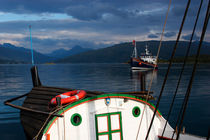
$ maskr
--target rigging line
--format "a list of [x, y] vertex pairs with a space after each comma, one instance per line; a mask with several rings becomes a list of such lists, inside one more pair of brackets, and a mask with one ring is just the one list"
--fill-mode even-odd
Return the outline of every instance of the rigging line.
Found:
[[66, 140], [66, 135], [65, 122], [65, 112], [63, 106], [62, 107], [63, 113], [63, 117], [64, 129], [64, 140]]
[[180, 133], [180, 132], [183, 122], [186, 110], [189, 99], [190, 94], [192, 86], [193, 81], [194, 79], [197, 66], [198, 60], [200, 54], [200, 50], [202, 45], [203, 40], [205, 36], [206, 31], [208, 24], [210, 13], [209, 14], [210, 4], [210, 0], [209, 0], [208, 7], [206, 13], [206, 15], [204, 23], [202, 32], [199, 45], [196, 56], [195, 62], [194, 64], [192, 73], [191, 78], [189, 82], [188, 87], [186, 94], [186, 100], [184, 106], [183, 113], [181, 119], [181, 121], [179, 127], [177, 136], [176, 140], [178, 140]]
[[32, 38], [31, 29], [31, 25], [29, 25], [30, 36], [30, 40], [31, 50], [32, 64], [34, 67], [34, 57], [32, 43]]
[[[179, 121], [180, 121], [180, 118], [183, 111], [183, 107], [186, 99], [186, 94], [184, 98], [182, 105], [181, 105], [181, 108], [179, 112], [178, 118], [177, 118], [176, 125], [175, 125], [175, 128], [177, 128]], [[173, 135], [172, 135], [172, 140], [175, 134], [176, 131], [174, 130]], [[184, 59], [184, 63], [185, 63], [186, 60], [187, 58]], [[200, 7], [199, 8], [201, 8], [201, 3], [200, 3]], [[193, 35], [191, 36], [191, 39], [192, 39]], [[203, 2], [203, 0], [202, 1]], [[194, 27], [195, 28], [195, 26]], [[198, 15], [197, 15], [198, 16]], [[198, 17], [197, 17], [198, 18]], [[197, 20], [197, 19], [196, 19]], [[193, 29], [194, 30], [194, 29]], [[186, 57], [186, 56], [185, 56]], [[184, 64], [183, 64], [184, 65]], [[175, 96], [175, 95], [174, 95]]]
[[182, 66], [182, 67], [179, 77], [175, 92], [171, 103], [169, 111], [167, 117], [165, 125], [162, 133], [162, 137], [163, 137], [168, 121], [170, 117], [171, 113], [174, 103], [179, 87], [182, 77], [184, 69], [185, 69], [186, 62], [189, 55], [190, 50], [192, 42], [194, 35], [195, 30], [197, 25], [198, 17], [199, 19], [200, 11], [202, 6], [203, 0], [201, 0], [199, 8], [197, 14], [195, 22], [193, 29], [193, 31], [191, 35], [190, 41], [185, 55], [184, 62]]
[[[169, 0], [169, 3], [167, 11], [166, 16], [164, 23], [163, 29], [161, 35], [160, 41], [157, 53], [155, 63], [155, 68], [154, 66], [152, 75], [148, 89], [147, 95], [146, 98], [146, 102], [147, 102], [149, 97], [149, 93], [150, 93], [153, 81], [153, 80], [155, 73], [155, 69], [157, 62], [157, 60], [159, 56], [160, 50], [162, 43], [163, 38], [166, 25], [168, 17], [169, 11], [170, 11], [171, 3], [172, 0]], [[140, 129], [144, 114], [146, 106], [146, 105], [145, 103], [142, 115], [139, 126], [137, 133], [136, 140], [137, 140], [139, 132], [140, 132]]]
[[40, 134], [44, 128], [51, 117], [54, 113], [61, 109], [61, 107], [58, 108], [51, 112], [49, 114], [45, 121], [41, 127], [39, 131], [33, 139], [33, 140], [37, 140]]
[[[69, 103], [65, 105], [60, 106], [60, 107], [56, 108], [55, 110], [49, 113], [49, 115], [40, 129], [36, 136], [33, 138], [33, 140], [37, 140], [41, 132], [44, 129], [44, 127], [47, 123], [49, 121], [50, 118], [55, 112], [59, 111], [59, 110], [64, 109], [66, 106], [70, 105], [71, 103]], [[64, 110], [63, 110], [64, 111]], [[64, 112], [63, 113], [64, 113]]]
[[179, 40], [179, 39], [181, 35], [182, 30], [185, 20], [189, 7], [191, 0], [188, 0], [188, 2], [185, 10], [184, 17], [183, 17], [181, 25], [178, 36], [177, 35], [177, 39], [172, 53], [169, 63], [169, 64], [166, 75], [165, 76], [164, 80], [160, 93], [155, 109], [151, 122], [149, 128], [147, 132], [146, 138], [145, 139], [147, 140], [148, 137], [153, 123], [157, 110], [157, 109], [159, 106], [160, 100], [165, 86], [168, 76], [172, 63], [176, 50]]

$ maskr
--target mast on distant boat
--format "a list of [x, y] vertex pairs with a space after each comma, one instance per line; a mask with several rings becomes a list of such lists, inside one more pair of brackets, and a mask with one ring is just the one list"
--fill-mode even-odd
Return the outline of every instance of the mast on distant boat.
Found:
[[133, 40], [133, 44], [134, 48], [132, 55], [132, 57], [137, 58], [138, 58], [137, 50], [136, 46], [136, 42], [137, 41]]
[[148, 48], [148, 45], [146, 43], [145, 53], [146, 55], [150, 55]]

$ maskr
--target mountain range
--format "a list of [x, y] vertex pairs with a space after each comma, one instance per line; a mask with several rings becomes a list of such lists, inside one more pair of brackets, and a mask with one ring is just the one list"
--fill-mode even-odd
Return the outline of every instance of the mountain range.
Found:
[[[129, 61], [133, 50], [133, 46], [131, 42], [122, 43], [118, 44], [108, 47], [100, 49], [95, 50], [88, 48], [84, 48], [80, 46], [74, 46], [71, 50], [59, 49], [52, 52], [53, 53], [44, 54], [34, 51], [34, 57], [35, 63], [45, 63], [49, 62], [60, 63], [124, 63]], [[7, 43], [3, 43], [5, 44], [0, 45], [0, 63], [31, 63], [31, 50], [22, 47], [18, 47], [14, 45]], [[158, 49], [159, 41], [140, 41], [136, 42], [138, 53], [139, 55], [144, 52], [146, 44], [148, 45], [148, 50], [155, 55]], [[170, 57], [175, 43], [175, 41], [164, 41], [163, 40], [159, 58], [167, 61]], [[184, 56], [189, 42], [185, 41], [180, 41], [176, 51], [175, 57], [179, 58]], [[209, 56], [210, 52], [210, 43], [204, 41], [201, 50], [201, 54]], [[198, 42], [193, 42], [191, 48], [190, 55], [195, 55], [198, 47]]]
[[[70, 56], [59, 60], [55, 62], [59, 63], [124, 63], [129, 61], [133, 50], [133, 46], [131, 42], [127, 42], [127, 43], [116, 44], [116, 45], [102, 49], [94, 50]], [[157, 52], [160, 41], [142, 41], [140, 42], [136, 42], [138, 53], [139, 55], [145, 51], [145, 47], [147, 43], [148, 46], [148, 50], [155, 55]], [[173, 48], [175, 44], [175, 41], [163, 41], [162, 44], [159, 57], [161, 59], [167, 60], [170, 58]], [[182, 57], [184, 56], [188, 46], [189, 42], [185, 41], [180, 41], [176, 50], [176, 53], [175, 57]], [[201, 54], [204, 54], [209, 55], [210, 53], [210, 43], [206, 42], [203, 42], [202, 48], [201, 50]], [[198, 47], [198, 42], [193, 42], [191, 46], [191, 48], [190, 55], [195, 55]]]
[[62, 49], [58, 49], [50, 53], [44, 55], [48, 55], [47, 56], [59, 59], [67, 57], [73, 55], [85, 52], [92, 50], [94, 49], [88, 48], [84, 48], [78, 45], [74, 46], [72, 49], [68, 50]]
[[[9, 43], [5, 43], [1, 45], [0, 46], [0, 60], [5, 63], [31, 63], [31, 51], [32, 50], [28, 49], [22, 47], [18, 47]], [[36, 63], [46, 63], [44, 62], [52, 61], [52, 58], [49, 57], [36, 51], [32, 52], [34, 53], [34, 59]]]
[[[31, 50], [23, 47], [19, 47], [9, 43], [3, 43], [5, 44], [0, 44], [0, 64], [8, 64], [13, 63], [11, 64], [22, 63], [31, 63]], [[77, 45], [78, 46], [75, 46], [70, 50], [59, 49], [47, 54], [43, 54], [36, 51], [33, 51], [34, 55], [34, 59], [35, 63], [43, 63], [52, 62], [58, 59], [64, 58], [68, 56], [77, 54], [83, 52], [88, 51], [93, 49], [91, 49], [82, 47]]]

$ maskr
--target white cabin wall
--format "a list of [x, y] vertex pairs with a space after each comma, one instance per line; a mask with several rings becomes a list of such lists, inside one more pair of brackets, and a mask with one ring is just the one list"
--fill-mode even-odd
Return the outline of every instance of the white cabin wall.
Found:
[[[123, 116], [122, 114], [123, 123], [122, 121], [123, 127], [123, 135], [125, 140], [130, 140], [128, 139], [136, 140], [137, 135], [141, 119], [142, 115], [143, 115], [144, 105], [143, 103], [138, 102], [131, 100], [130, 99], [126, 105], [125, 103], [125, 108], [127, 108], [126, 110], [122, 112]], [[153, 113], [154, 113], [152, 109], [148, 106], [146, 106], [143, 119], [141, 123], [141, 124], [140, 130], [138, 136], [138, 140], [144, 140], [146, 136], [148, 128], [150, 124]], [[158, 135], [158, 129], [160, 125], [159, 119], [156, 119], [159, 117], [155, 117], [154, 124], [152, 128], [152, 131], [154, 132], [151, 132], [150, 137], [154, 137], [152, 134]], [[132, 114], [132, 109], [136, 106], [140, 107], [141, 111], [141, 113], [139, 117], [134, 117]], [[123, 117], [126, 116], [127, 116], [127, 118]]]
[[[65, 140], [95, 140], [96, 138], [95, 118], [95, 114], [101, 114], [115, 112], [121, 112], [122, 122], [122, 126], [123, 140], [136, 140], [136, 138], [140, 121], [143, 113], [144, 104], [140, 102], [133, 100], [128, 100], [125, 103], [123, 98], [111, 98], [110, 103], [108, 106], [105, 103], [105, 99], [99, 99], [84, 103], [74, 107], [65, 112], [64, 117], [65, 118], [60, 118], [55, 121], [48, 132], [49, 135], [50, 133], [50, 140], [64, 140], [64, 134], [65, 136]], [[145, 139], [145, 138], [147, 131], [149, 125], [153, 114], [153, 110], [147, 105], [144, 115], [138, 139], [139, 140]], [[160, 121], [159, 116], [156, 115], [156, 119], [154, 120], [154, 124], [151, 130], [150, 137], [152, 137], [152, 140], [157, 138], [158, 132], [160, 125]], [[71, 123], [71, 116], [75, 113], [79, 113], [82, 117], [82, 123], [78, 126], [73, 126]], [[137, 106], [141, 109], [141, 113], [139, 117], [134, 117], [132, 113], [132, 109], [136, 106]], [[45, 140], [45, 135], [41, 140]], [[65, 122], [65, 132], [64, 129], [64, 120]]]

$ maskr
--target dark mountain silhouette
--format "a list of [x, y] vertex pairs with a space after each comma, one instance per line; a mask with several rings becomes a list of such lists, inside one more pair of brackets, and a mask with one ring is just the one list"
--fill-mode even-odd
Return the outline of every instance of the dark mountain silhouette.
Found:
[[[70, 56], [59, 60], [55, 62], [59, 63], [121, 63], [128, 62], [132, 53], [133, 49], [132, 44], [131, 42], [127, 43], [123, 43], [119, 44], [109, 47], [101, 49], [95, 50], [90, 51]], [[163, 40], [159, 58], [162, 59], [167, 60], [170, 58], [173, 48], [175, 44], [175, 41], [164, 41]], [[139, 54], [145, 51], [145, 45], [147, 44], [149, 47], [150, 52], [156, 55], [158, 49], [159, 43], [159, 41], [140, 41], [142, 42], [137, 42], [138, 55]], [[189, 43], [190, 42], [184, 41], [180, 41], [176, 51], [176, 53], [175, 57], [180, 57], [184, 56]], [[204, 42], [202, 46], [201, 54], [205, 54], [209, 55], [210, 53], [210, 43], [206, 42]], [[196, 54], [199, 42], [193, 42], [191, 48], [190, 55], [192, 55]]]
[[71, 50], [59, 49], [52, 52], [53, 53], [45, 54], [48, 56], [56, 58], [63, 58], [73, 55], [78, 54], [84, 52], [88, 52], [86, 51], [94, 50], [89, 48], [84, 48], [80, 46], [76, 45], [78, 46], [74, 46]]
[[[57, 63], [121, 63], [128, 62], [132, 53], [133, 49], [132, 43], [130, 42], [126, 42], [128, 43], [123, 43], [114, 45], [110, 47], [94, 50], [83, 48], [79, 46], [75, 46], [75, 47], [68, 51], [57, 50], [57, 53], [54, 53], [58, 56], [68, 56], [62, 59], [56, 60], [55, 55], [54, 58], [47, 56], [38, 52], [34, 51], [34, 57], [35, 63], [42, 63], [51, 62], [53, 61]], [[8, 43], [3, 43], [5, 44], [0, 45], [0, 63], [31, 63], [31, 51], [32, 50], [21, 47], [17, 47], [13, 45]], [[161, 49], [159, 58], [164, 60], [168, 60], [170, 58], [175, 42], [176, 41], [166, 41], [162, 42], [162, 47]], [[137, 43], [138, 54], [139, 54], [145, 51], [145, 45], [147, 44], [149, 47], [150, 52], [156, 55], [159, 43], [159, 41], [142, 41]], [[175, 57], [180, 59], [176, 61], [180, 61], [185, 54], [189, 42], [185, 41], [180, 41], [179, 44], [177, 48]], [[210, 43], [204, 41], [201, 50], [201, 54], [207, 58], [209, 56], [210, 52]], [[198, 47], [199, 42], [193, 42], [191, 48], [190, 55], [195, 55]], [[210, 59], [206, 60], [207, 61]]]
[[[31, 51], [32, 50], [21, 47], [17, 47], [9, 43], [5, 43], [1, 45], [0, 46], [0, 58], [2, 61], [0, 62], [8, 63], [6, 62], [11, 63], [31, 63]], [[53, 60], [53, 59], [38, 52], [34, 51], [34, 59], [35, 63], [43, 63], [48, 62]]]

